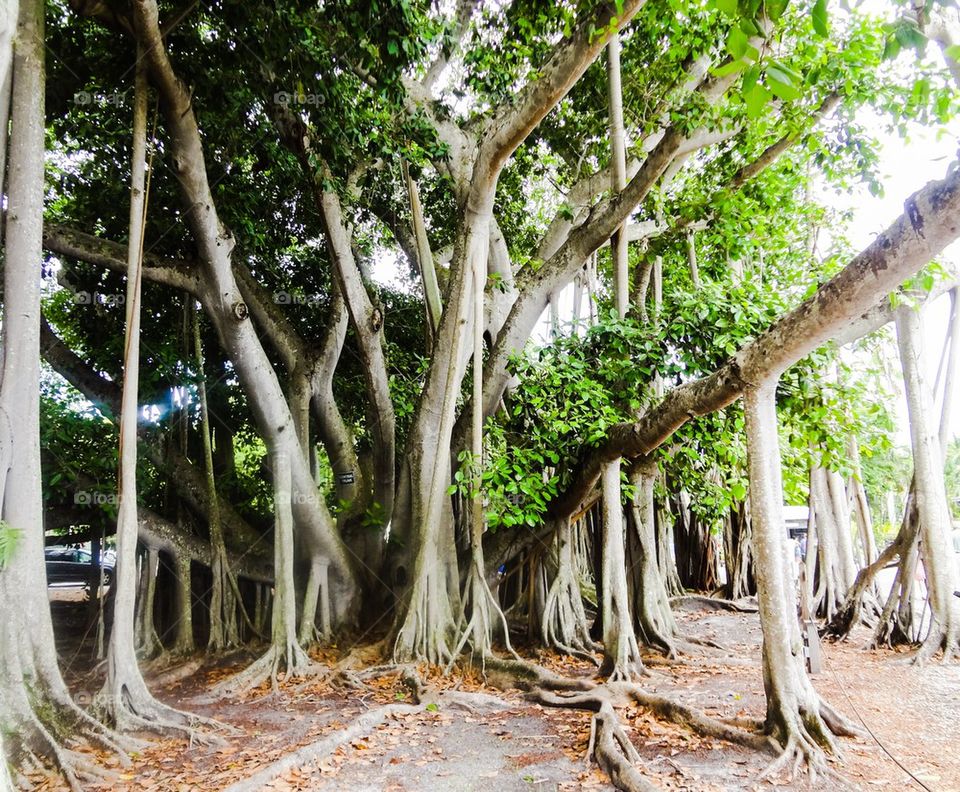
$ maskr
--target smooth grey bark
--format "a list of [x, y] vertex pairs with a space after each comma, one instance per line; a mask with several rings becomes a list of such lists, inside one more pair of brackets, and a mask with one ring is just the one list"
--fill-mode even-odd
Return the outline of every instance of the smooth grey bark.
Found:
[[557, 569], [545, 597], [539, 623], [539, 636], [544, 646], [573, 656], [577, 656], [596, 662], [591, 652], [600, 648], [591, 638], [581, 592], [579, 572], [575, 563], [575, 546], [571, 523], [565, 519], [555, 527], [555, 540], [557, 544]]
[[[471, 298], [471, 274], [475, 268], [486, 268], [493, 222], [493, 206], [498, 176], [509, 157], [554, 106], [567, 93], [599, 53], [611, 34], [631, 19], [644, 0], [627, 0], [619, 10], [603, 5], [595, 18], [584, 19], [569, 37], [560, 42], [535, 78], [520, 89], [511, 101], [495, 110], [479, 141], [468, 140], [462, 131], [437, 121], [438, 132], [452, 144], [446, 166], [453, 177], [460, 212], [444, 308], [434, 354], [408, 436], [406, 453], [401, 470], [400, 496], [407, 508], [393, 524], [399, 540], [411, 549], [393, 571], [395, 585], [398, 577], [412, 581], [399, 602], [394, 655], [399, 659], [429, 659], [446, 663], [450, 658], [450, 640], [455, 628], [439, 547], [443, 528], [442, 509], [450, 476], [450, 451], [457, 399], [467, 364]], [[432, 101], [423, 87], [406, 82], [413, 105], [434, 118]]]
[[[391, 520], [395, 494], [395, 414], [389, 390], [389, 379], [383, 343], [383, 312], [371, 302], [353, 254], [338, 195], [331, 190], [320, 190], [318, 196], [325, 223], [328, 245], [332, 254], [339, 288], [345, 299], [351, 324], [355, 331], [362, 360], [369, 408], [367, 412], [368, 430], [373, 438], [374, 456], [373, 486], [374, 494], [374, 507], [379, 510], [381, 526], [385, 527]], [[309, 152], [309, 142], [304, 142], [305, 149]], [[310, 182], [318, 187], [317, 181], [314, 177]], [[375, 566], [379, 567], [379, 559], [375, 559]]]
[[159, 564], [159, 553], [157, 549], [152, 547], [147, 547], [145, 553], [141, 554], [140, 561], [140, 590], [137, 603], [136, 639], [135, 646], [139, 656], [149, 658], [159, 655], [163, 650], [163, 646], [157, 633], [154, 618], [157, 573]]
[[412, 227], [416, 244], [416, 259], [421, 277], [430, 339], [438, 329], [442, 312], [442, 299], [433, 256], [429, 242], [417, 185], [411, 175], [406, 160], [401, 160], [401, 167], [408, 194]]
[[949, 660], [958, 649], [957, 643], [960, 636], [960, 610], [952, 593], [958, 589], [957, 574], [950, 534], [950, 520], [943, 473], [943, 457], [933, 419], [932, 395], [926, 382], [921, 342], [922, 332], [920, 314], [908, 306], [901, 306], [897, 312], [897, 333], [907, 404], [914, 464], [914, 479], [918, 514], [920, 523], [921, 551], [931, 612], [931, 626], [916, 659], [921, 663], [942, 648], [945, 660]]
[[293, 493], [291, 461], [285, 453], [275, 453], [270, 457], [272, 471], [275, 521], [274, 562], [275, 578], [270, 646], [260, 658], [241, 672], [216, 686], [215, 691], [229, 695], [245, 692], [269, 680], [274, 690], [278, 689], [279, 673], [282, 666], [286, 679], [308, 675], [312, 669], [312, 662], [300, 644], [297, 632], [296, 594], [294, 582], [294, 522], [292, 504]]
[[472, 348], [473, 404], [471, 416], [470, 481], [469, 511], [470, 525], [470, 558], [461, 605], [461, 615], [458, 627], [460, 635], [453, 653], [455, 658], [468, 642], [473, 653], [484, 659], [492, 656], [494, 633], [501, 628], [506, 647], [512, 652], [508, 624], [498, 602], [488, 586], [483, 551], [483, 536], [486, 526], [483, 492], [483, 425], [482, 402], [484, 313], [484, 294], [487, 277], [485, 263], [479, 260], [474, 261], [473, 280], [473, 307]]
[[796, 613], [797, 593], [794, 588], [783, 524], [781, 464], [776, 413], [776, 387], [778, 379], [776, 375], [758, 385], [750, 385], [743, 394], [749, 463], [749, 487], [760, 618], [763, 636], [762, 655], [764, 686], [767, 704], [766, 725], [769, 732], [783, 748], [783, 753], [763, 774], [768, 775], [799, 760], [805, 760], [813, 772], [825, 768], [824, 750], [835, 754], [836, 748], [832, 734], [849, 734], [850, 730], [841, 718], [822, 701], [814, 689], [804, 666], [802, 642]]
[[859, 443], [855, 435], [850, 438], [848, 445], [848, 456], [851, 466], [851, 474], [848, 481], [848, 488], [852, 505], [852, 512], [856, 521], [863, 558], [863, 566], [867, 566], [873, 562], [878, 554], [874, 532], [872, 515], [864, 486]]
[[632, 608], [637, 637], [646, 645], [657, 648], [669, 656], [674, 656], [678, 628], [670, 606], [669, 598], [657, 558], [657, 549], [654, 486], [657, 470], [655, 462], [633, 467], [629, 474], [634, 493], [628, 522], [635, 533], [639, 556], [634, 574], [638, 584], [634, 589]]
[[229, 563], [224, 537], [220, 508], [220, 499], [217, 491], [212, 442], [212, 430], [207, 395], [204, 359], [198, 312], [193, 311], [193, 329], [194, 351], [198, 380], [197, 384], [201, 419], [200, 425], [208, 499], [208, 525], [211, 553], [211, 572], [213, 580], [211, 589], [210, 616], [210, 629], [207, 648], [215, 652], [234, 647], [240, 643], [236, 609], [240, 599], [236, 579]]
[[96, 778], [88, 759], [63, 748], [58, 724], [71, 724], [74, 735], [90, 737], [98, 746], [114, 751], [119, 749], [110, 732], [72, 702], [58, 665], [46, 586], [39, 432], [39, 343], [45, 129], [44, 4], [41, 0], [24, 0], [16, 10], [17, 27], [13, 51], [3, 290], [3, 371], [0, 383], [0, 519], [20, 534], [16, 552], [0, 572], [0, 726], [10, 747], [58, 765], [72, 789], [79, 790], [84, 780]]
[[293, 512], [309, 554], [321, 554], [330, 559], [332, 586], [336, 588], [334, 621], [340, 625], [354, 618], [359, 604], [356, 575], [345, 546], [324, 503], [315, 488], [306, 451], [300, 447], [291, 412], [277, 378], [251, 320], [234, 273], [232, 259], [234, 239], [220, 221], [208, 180], [202, 144], [189, 90], [174, 70], [161, 35], [156, 0], [134, 1], [134, 30], [145, 52], [152, 80], [159, 91], [175, 169], [186, 209], [185, 215], [196, 244], [204, 276], [199, 288], [202, 302], [217, 330], [223, 348], [233, 362], [240, 381], [249, 398], [252, 412], [271, 456], [283, 455], [289, 460], [294, 491]]
[[[620, 481], [620, 459], [611, 461], [602, 473], [602, 509], [603, 513], [601, 590], [600, 596], [604, 654], [601, 672], [609, 675], [612, 680], [630, 680], [644, 671], [633, 626], [633, 616], [630, 608], [626, 570], [624, 514]], [[616, 195], [626, 188], [626, 166], [618, 34], [614, 33], [607, 44], [608, 108], [611, 139], [611, 187]], [[627, 237], [622, 224], [611, 240], [611, 254], [614, 267], [614, 298], [618, 315], [625, 319], [629, 306], [629, 283]]]
[[629, 604], [624, 543], [624, 515], [621, 500], [620, 465], [614, 462], [605, 468], [602, 475], [603, 536], [601, 609], [603, 616], [603, 638], [604, 654], [601, 673], [613, 681], [630, 681], [645, 672], [633, 627], [633, 619]]
[[120, 414], [117, 536], [117, 558], [114, 577], [114, 614], [107, 656], [107, 672], [103, 687], [95, 700], [95, 710], [120, 731], [151, 730], [161, 733], [190, 732], [191, 716], [168, 707], [155, 699], [147, 688], [137, 663], [135, 625], [136, 614], [138, 519], [136, 475], [140, 328], [141, 264], [147, 206], [146, 183], [146, 138], [148, 91], [146, 72], [139, 59], [135, 74], [135, 89], [128, 242], [128, 260], [126, 298], [126, 325]]

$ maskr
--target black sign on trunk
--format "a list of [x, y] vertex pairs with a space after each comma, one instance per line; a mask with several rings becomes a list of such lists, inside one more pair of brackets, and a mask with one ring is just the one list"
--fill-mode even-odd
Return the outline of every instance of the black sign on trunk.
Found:
[[338, 484], [342, 485], [347, 484], [351, 484], [355, 482], [355, 476], [354, 471], [350, 470], [336, 474], [336, 480]]

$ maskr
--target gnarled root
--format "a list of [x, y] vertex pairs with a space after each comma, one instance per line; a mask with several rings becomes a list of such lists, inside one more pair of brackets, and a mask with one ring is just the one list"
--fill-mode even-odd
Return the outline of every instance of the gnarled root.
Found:
[[640, 756], [630, 740], [610, 701], [604, 701], [594, 715], [591, 727], [591, 733], [593, 737], [593, 754], [599, 766], [610, 778], [615, 787], [626, 792], [657, 792], [657, 787], [646, 780], [634, 766], [640, 761]]
[[817, 776], [822, 774], [841, 782], [841, 776], [826, 764], [829, 756], [840, 757], [840, 750], [833, 736], [861, 736], [863, 732], [814, 694], [815, 702], [814, 707], [789, 711], [779, 707], [775, 723], [768, 723], [768, 729], [775, 744], [782, 747], [780, 754], [760, 775], [759, 779], [770, 778], [789, 766], [791, 780], [795, 777], [800, 769], [805, 766], [809, 770], [811, 784], [815, 783]]
[[624, 706], [631, 700], [650, 710], [659, 717], [690, 729], [701, 735], [721, 739], [764, 752], [774, 752], [779, 749], [770, 738], [754, 731], [749, 731], [710, 717], [670, 698], [649, 693], [635, 684], [623, 683], [608, 683], [585, 691], [560, 693], [534, 688], [530, 693], [530, 698], [545, 706], [584, 709], [595, 713], [592, 729], [592, 751], [598, 763], [618, 789], [630, 791], [654, 789], [631, 764], [639, 758], [615, 712], [615, 707]]
[[468, 642], [473, 652], [481, 657], [481, 667], [484, 667], [487, 659], [493, 656], [492, 644], [495, 627], [502, 627], [506, 650], [516, 659], [520, 659], [510, 644], [508, 623], [504, 614], [488, 585], [481, 566], [475, 560], [470, 566], [466, 583], [461, 615], [458, 627], [460, 636], [446, 669], [449, 670]]
[[[12, 756], [19, 756], [39, 769], [51, 766], [60, 771], [72, 790], [81, 790], [86, 783], [99, 783], [111, 778], [111, 772], [94, 764], [89, 756], [73, 750], [73, 746], [87, 741], [119, 757], [122, 767], [130, 766], [130, 752], [141, 748], [144, 743], [117, 733], [95, 719], [71, 699], [62, 682], [49, 686], [44, 685], [33, 688], [20, 687], [5, 701], [4, 725], [13, 729], [14, 739], [6, 745]], [[7, 759], [0, 751], [0, 763]]]
[[213, 688], [213, 694], [223, 696], [239, 696], [259, 687], [269, 679], [273, 692], [279, 692], [279, 674], [282, 665], [285, 672], [285, 679], [306, 677], [319, 671], [319, 667], [314, 664], [304, 650], [297, 642], [293, 641], [284, 647], [272, 644], [265, 654], [245, 669], [234, 676], [220, 683]]

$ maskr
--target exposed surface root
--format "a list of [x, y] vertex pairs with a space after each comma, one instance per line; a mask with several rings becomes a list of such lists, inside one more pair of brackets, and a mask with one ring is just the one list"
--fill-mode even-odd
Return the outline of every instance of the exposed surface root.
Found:
[[[594, 712], [591, 743], [593, 756], [617, 788], [630, 792], [655, 789], [633, 765], [639, 757], [614, 709], [632, 701], [650, 710], [659, 717], [689, 729], [701, 735], [721, 739], [762, 752], [775, 753], [780, 750], [778, 745], [769, 737], [755, 730], [741, 728], [741, 724], [735, 724], [712, 718], [675, 700], [651, 693], [634, 684], [626, 683], [608, 683], [577, 692], [556, 692], [537, 687], [531, 689], [529, 698], [545, 706], [582, 709]], [[750, 722], [750, 727], [762, 727], [762, 722]]]
[[708, 596], [688, 594], [670, 598], [670, 605], [675, 608], [690, 605], [695, 605], [714, 610], [723, 610], [735, 612], [752, 613], [758, 612], [757, 604], [749, 599], [738, 601], [730, 600]]
[[512, 660], [495, 657], [488, 657], [485, 662], [486, 669], [501, 672], [510, 676], [520, 689], [525, 690], [541, 689], [548, 690], [583, 691], [595, 689], [596, 684], [589, 679], [575, 679], [555, 674], [535, 664], [522, 660]]
[[244, 670], [214, 687], [212, 692], [216, 695], [227, 696], [241, 695], [261, 686], [265, 682], [269, 680], [274, 693], [279, 691], [278, 683], [281, 666], [283, 666], [286, 679], [306, 677], [319, 672], [319, 667], [313, 663], [300, 645], [295, 641], [284, 647], [273, 644], [266, 653]]
[[417, 712], [424, 710], [426, 705], [387, 705], [364, 713], [348, 727], [336, 731], [315, 742], [286, 755], [250, 777], [228, 787], [224, 792], [257, 792], [286, 773], [302, 766], [322, 760], [344, 745], [371, 731], [395, 714]]
[[623, 697], [628, 698], [649, 709], [659, 717], [689, 729], [703, 736], [712, 737], [748, 747], [761, 752], [774, 750], [775, 746], [770, 739], [762, 735], [708, 716], [673, 699], [646, 691], [634, 684], [614, 683], [607, 686], [615, 693]]
[[410, 670], [403, 680], [415, 690], [416, 704], [391, 704], [365, 712], [349, 725], [287, 755], [251, 776], [228, 787], [224, 792], [257, 792], [290, 771], [321, 760], [329, 756], [339, 748], [374, 730], [388, 719], [397, 715], [422, 712], [432, 705], [447, 707], [460, 707], [474, 713], [485, 711], [508, 708], [510, 703], [489, 694], [450, 691], [437, 694], [424, 688], [415, 670]]
[[605, 700], [594, 715], [591, 730], [593, 737], [593, 753], [599, 766], [610, 778], [615, 787], [626, 792], [656, 792], [657, 787], [646, 780], [636, 768], [635, 764], [640, 762], [640, 757], [610, 702]]

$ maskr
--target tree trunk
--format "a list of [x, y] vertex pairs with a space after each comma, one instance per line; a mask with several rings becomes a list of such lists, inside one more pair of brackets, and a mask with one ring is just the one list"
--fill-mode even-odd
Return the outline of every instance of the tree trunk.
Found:
[[797, 616], [797, 594], [793, 585], [782, 514], [782, 482], [775, 399], [777, 383], [774, 379], [745, 389], [744, 402], [750, 478], [750, 498], [760, 617], [763, 639], [762, 653], [764, 686], [767, 702], [766, 727], [783, 748], [783, 754], [765, 773], [771, 773], [799, 759], [805, 760], [813, 770], [824, 768], [824, 750], [835, 754], [835, 745], [831, 733], [850, 733], [842, 719], [820, 699], [808, 677], [804, 665], [802, 641]]
[[206, 387], [206, 377], [198, 312], [193, 311], [194, 353], [197, 369], [203, 452], [208, 498], [208, 525], [212, 558], [210, 567], [212, 576], [208, 649], [215, 652], [234, 647], [240, 644], [236, 610], [238, 604], [234, 595], [237, 583], [229, 564], [223, 533], [214, 467], [210, 415]]
[[300, 447], [290, 410], [276, 374], [260, 342], [234, 274], [232, 260], [233, 238], [219, 220], [208, 179], [201, 138], [187, 85], [173, 71], [160, 30], [156, 0], [134, 0], [134, 28], [146, 54], [153, 82], [159, 90], [177, 176], [186, 206], [186, 218], [193, 234], [204, 273], [201, 302], [217, 329], [223, 348], [235, 366], [237, 376], [250, 402], [251, 411], [271, 456], [283, 455], [289, 460], [294, 496], [293, 512], [310, 554], [321, 554], [330, 559], [336, 623], [352, 620], [359, 604], [355, 572], [323, 500], [316, 491], [305, 450]]
[[896, 319], [899, 348], [907, 403], [914, 463], [914, 477], [920, 526], [921, 550], [931, 611], [930, 630], [916, 658], [920, 663], [942, 648], [947, 661], [957, 650], [957, 642], [960, 635], [960, 609], [953, 594], [957, 589], [957, 574], [950, 534], [950, 520], [943, 473], [943, 458], [933, 420], [932, 396], [925, 382], [925, 371], [921, 345], [922, 332], [919, 313], [908, 306], [898, 308]]
[[678, 631], [657, 561], [655, 523], [654, 485], [657, 469], [656, 463], [649, 463], [644, 466], [637, 466], [629, 473], [634, 490], [634, 495], [629, 514], [628, 524], [632, 524], [635, 541], [627, 545], [636, 547], [637, 560], [630, 564], [633, 583], [632, 609], [638, 637], [648, 646], [661, 650], [668, 656], [674, 656], [674, 643]]
[[602, 481], [603, 501], [602, 586], [601, 610], [602, 614], [604, 655], [600, 673], [615, 681], [624, 680], [628, 681], [645, 672], [634, 631], [628, 593], [624, 544], [624, 514], [621, 500], [620, 465], [615, 462], [608, 465], [603, 474]]
[[144, 230], [146, 218], [146, 136], [148, 91], [146, 70], [140, 60], [143, 52], [138, 52], [134, 106], [133, 141], [126, 300], [126, 325], [122, 397], [121, 396], [117, 534], [117, 556], [114, 578], [114, 615], [107, 655], [107, 673], [103, 688], [97, 697], [96, 709], [120, 731], [149, 729], [162, 733], [189, 732], [190, 716], [168, 707], [155, 699], [147, 688], [137, 662], [135, 641], [136, 559], [139, 528], [137, 508], [137, 440], [141, 278]]
[[[39, 0], [25, 0], [19, 4], [13, 62], [4, 273], [3, 373], [0, 385], [0, 519], [20, 535], [16, 551], [0, 574], [0, 730], [14, 751], [26, 750], [61, 767], [72, 789], [79, 790], [87, 768], [86, 760], [60, 747], [63, 724], [69, 724], [74, 736], [90, 736], [102, 747], [117, 749], [108, 732], [72, 702], [58, 666], [46, 586], [39, 432], [39, 343], [44, 181], [44, 3]], [[1, 52], [0, 63], [6, 62], [9, 52]]]

